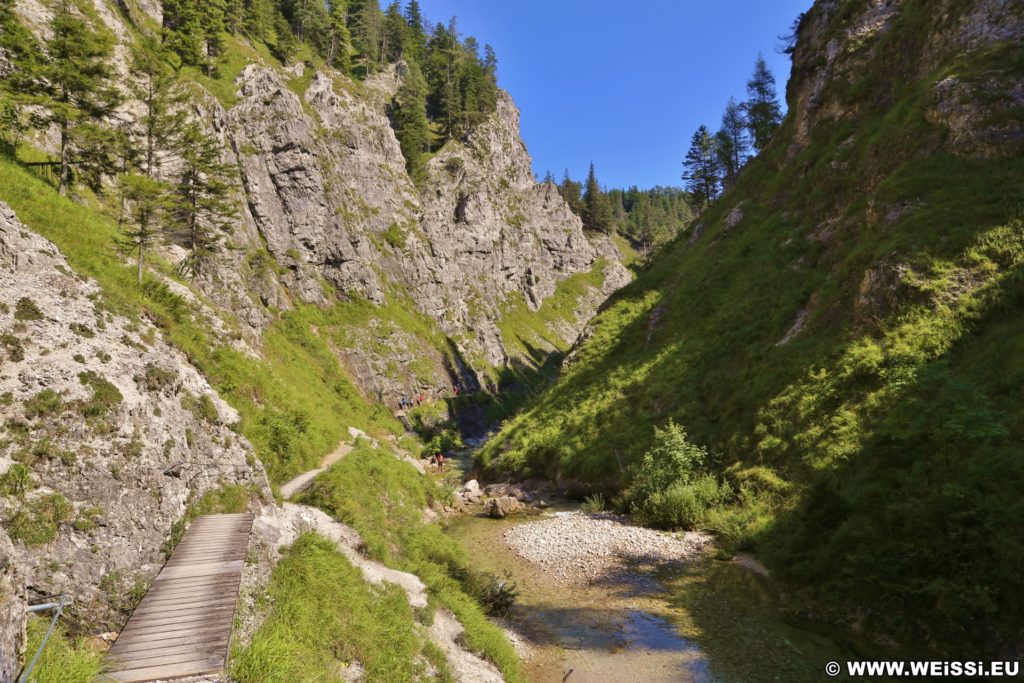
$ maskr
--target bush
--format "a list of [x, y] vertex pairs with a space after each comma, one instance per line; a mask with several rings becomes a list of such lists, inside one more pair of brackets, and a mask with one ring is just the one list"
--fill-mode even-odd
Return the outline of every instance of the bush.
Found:
[[22, 297], [17, 302], [15, 310], [15, 320], [24, 321], [40, 320], [44, 318], [42, 311], [39, 308], [32, 300], [26, 297]]
[[0, 493], [9, 496], [20, 496], [30, 490], [32, 485], [29, 468], [21, 463], [13, 463], [0, 477]]
[[32, 419], [49, 415], [59, 414], [63, 408], [63, 400], [60, 394], [51, 389], [44, 389], [32, 397], [24, 401], [25, 413], [26, 417]]
[[0, 336], [0, 345], [6, 348], [9, 359], [13, 362], [21, 362], [24, 358], [24, 348], [20, 338], [13, 334], [9, 333], [5, 333]]
[[93, 390], [93, 395], [90, 399], [77, 402], [79, 412], [85, 419], [99, 424], [122, 402], [123, 397], [116, 386], [92, 370], [79, 373], [78, 377], [82, 385], [89, 387]]
[[657, 492], [665, 491], [676, 483], [686, 483], [707, 463], [707, 450], [688, 442], [685, 430], [671, 420], [663, 429], [655, 428], [655, 443], [633, 471], [632, 484], [627, 496], [634, 502], [642, 502]]
[[8, 521], [8, 533], [12, 540], [23, 542], [27, 546], [43, 545], [56, 539], [59, 531], [59, 525], [71, 518], [72, 506], [62, 494], [55, 493], [37, 498], [18, 509]]
[[720, 483], [714, 474], [702, 474], [691, 482], [676, 482], [663, 491], [656, 491], [646, 498], [632, 505], [631, 510], [634, 521], [642, 525], [669, 529], [692, 528], [705, 522], [710, 511], [728, 503], [733, 495], [732, 489], [725, 483]]
[[584, 500], [581, 506], [581, 511], [587, 514], [594, 514], [602, 512], [608, 508], [604, 497], [602, 493], [597, 493], [587, 496]]
[[670, 420], [664, 429], [655, 429], [655, 443], [633, 472], [633, 481], [625, 496], [627, 507], [637, 523], [666, 529], [691, 528], [705, 520], [709, 510], [722, 506], [734, 495], [730, 486], [720, 482], [715, 475], [701, 472], [707, 463], [708, 455], [705, 449], [689, 442], [684, 429]]

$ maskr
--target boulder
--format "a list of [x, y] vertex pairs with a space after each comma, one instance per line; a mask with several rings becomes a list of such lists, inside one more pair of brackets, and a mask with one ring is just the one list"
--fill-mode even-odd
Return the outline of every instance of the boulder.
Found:
[[501, 497], [492, 498], [487, 501], [484, 508], [487, 515], [492, 518], [497, 519], [503, 518], [510, 514], [520, 512], [523, 508], [522, 503], [512, 496], [499, 496]]
[[466, 502], [472, 503], [479, 502], [482, 496], [482, 492], [478, 482], [474, 479], [465, 482], [462, 491], [462, 496]]

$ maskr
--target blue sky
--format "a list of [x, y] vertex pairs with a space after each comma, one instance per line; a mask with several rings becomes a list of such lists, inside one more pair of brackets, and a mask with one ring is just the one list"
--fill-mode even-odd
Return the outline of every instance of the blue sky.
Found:
[[460, 30], [494, 46], [499, 60], [499, 85], [511, 92], [521, 110], [523, 135], [539, 176], [550, 168], [559, 180], [566, 167], [575, 178], [582, 178], [593, 159], [601, 182], [609, 187], [679, 185], [682, 159], [693, 131], [703, 122], [717, 130], [722, 110], [731, 94], [741, 99], [757, 53], [762, 52], [776, 76], [779, 94], [783, 100], [790, 67], [788, 56], [776, 54], [777, 36], [786, 32], [795, 16], [811, 6], [811, 0], [643, 0], [611, 2], [600, 0], [420, 0], [425, 14], [431, 21], [444, 21], [457, 14]]

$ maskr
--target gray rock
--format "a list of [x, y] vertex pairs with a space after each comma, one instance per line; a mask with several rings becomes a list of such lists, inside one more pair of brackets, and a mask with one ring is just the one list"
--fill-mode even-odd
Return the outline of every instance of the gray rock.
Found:
[[523, 507], [522, 502], [511, 496], [499, 496], [501, 497], [491, 498], [487, 500], [484, 506], [484, 511], [489, 517], [497, 519], [503, 518], [510, 514], [522, 511]]
[[[0, 425], [24, 425], [17, 434], [7, 431], [0, 440], [0, 472], [19, 459], [29, 467], [30, 484], [22, 495], [0, 497], [0, 515], [7, 521], [20, 512], [32, 516], [35, 502], [47, 496], [59, 501], [64, 512], [52, 540], [28, 545], [8, 526], [14, 542], [9, 552], [23, 579], [38, 594], [69, 593], [75, 600], [77, 617], [104, 631], [121, 625], [131, 604], [119, 597], [154, 578], [164, 559], [161, 547], [190, 500], [227, 483], [245, 484], [270, 497], [266, 478], [247, 441], [228, 427], [240, 419], [180, 352], [163, 341], [153, 324], [112, 314], [104, 307], [97, 283], [74, 274], [55, 245], [24, 227], [5, 204], [0, 203], [0, 300], [8, 312], [0, 314], [0, 333], [17, 338], [21, 353], [0, 346], [0, 395], [9, 394], [10, 401], [0, 402]], [[95, 395], [89, 380], [121, 397], [112, 399], [105, 414], [86, 416], [80, 407]], [[45, 390], [56, 393], [56, 402], [36, 415], [26, 405]], [[39, 319], [15, 321], [14, 312], [23, 297], [40, 311]], [[215, 412], [206, 417], [186, 406], [205, 395]]]

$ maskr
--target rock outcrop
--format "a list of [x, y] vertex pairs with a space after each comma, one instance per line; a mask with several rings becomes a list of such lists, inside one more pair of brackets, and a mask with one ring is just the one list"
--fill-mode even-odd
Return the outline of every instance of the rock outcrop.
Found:
[[[0, 538], [0, 573], [7, 582], [28, 581], [28, 597], [64, 593], [74, 597], [76, 616], [94, 625], [118, 626], [164, 561], [162, 546], [191, 501], [224, 484], [246, 485], [256, 494], [270, 495], [266, 478], [247, 441], [231, 430], [238, 417], [180, 352], [166, 343], [150, 321], [124, 317], [107, 301], [94, 282], [73, 273], [55, 245], [25, 228], [5, 205], [0, 202], [0, 488], [0, 512], [13, 545]], [[25, 587], [15, 586], [3, 598], [14, 601]], [[0, 637], [6, 655], [7, 637]]]
[[[502, 93], [495, 113], [464, 142], [450, 141], [429, 163], [429, 179], [418, 189], [406, 173], [404, 159], [385, 112], [404, 70], [402, 63], [362, 84], [328, 72], [316, 73], [301, 96], [292, 91], [281, 72], [253, 63], [238, 78], [240, 101], [225, 113], [226, 131], [238, 160], [252, 229], [248, 234], [250, 251], [264, 248], [282, 268], [281, 283], [298, 301], [328, 306], [336, 295], [364, 297], [379, 305], [392, 301], [411, 306], [437, 324], [469, 368], [444, 368], [442, 359], [432, 358], [446, 383], [450, 375], [471, 376], [468, 370], [505, 364], [510, 358], [498, 326], [505, 306], [519, 299], [535, 312], [565, 278], [601, 266], [603, 286], [595, 294], [580, 301], [579, 318], [558, 331], [570, 344], [602, 299], [630, 279], [616, 247], [604, 236], [588, 236], [554, 186], [535, 182], [529, 156], [519, 136], [519, 113], [509, 95]], [[350, 351], [354, 365], [373, 369], [395, 359], [368, 353], [370, 344], [356, 344]], [[365, 389], [396, 398], [399, 389], [373, 370], [360, 378]], [[389, 345], [399, 353], [410, 346], [397, 340]]]

